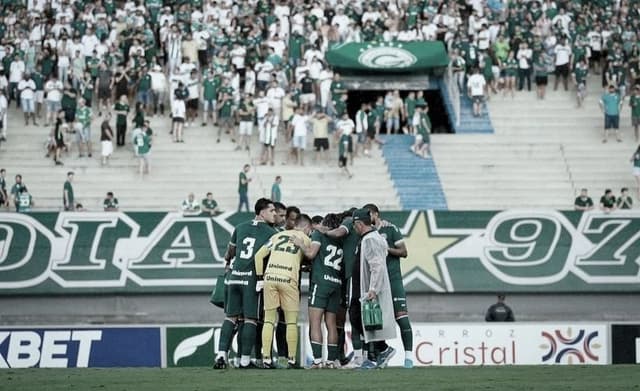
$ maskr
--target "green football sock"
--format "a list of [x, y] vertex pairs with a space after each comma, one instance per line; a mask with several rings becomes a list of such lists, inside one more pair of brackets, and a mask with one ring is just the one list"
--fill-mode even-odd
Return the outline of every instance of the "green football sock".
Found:
[[226, 353], [229, 349], [234, 333], [236, 325], [234, 322], [226, 318], [222, 324], [220, 337], [218, 351]]
[[312, 340], [311, 344], [313, 357], [314, 357], [314, 360], [321, 360], [322, 358], [322, 343], [314, 342]]
[[362, 339], [360, 334], [356, 332], [352, 332], [352, 345], [354, 350], [361, 350], [363, 347]]
[[239, 357], [241, 352], [242, 352], [242, 335], [244, 327], [244, 319], [240, 319], [242, 320], [238, 320], [237, 324], [236, 333], [236, 337], [237, 347], [236, 356]]
[[240, 350], [242, 356], [250, 356], [252, 352], [254, 345], [256, 337], [256, 324], [251, 322], [245, 322], [243, 327], [241, 337], [242, 343], [241, 352]]
[[334, 361], [338, 359], [338, 346], [335, 344], [328, 344], [328, 353], [327, 360], [330, 362]]
[[413, 351], [413, 339], [412, 328], [408, 316], [402, 316], [396, 320], [397, 323], [400, 329], [400, 332], [403, 345], [405, 351]]

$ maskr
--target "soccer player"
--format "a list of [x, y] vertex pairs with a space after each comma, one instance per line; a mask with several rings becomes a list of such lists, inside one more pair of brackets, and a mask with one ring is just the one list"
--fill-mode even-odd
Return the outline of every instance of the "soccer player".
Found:
[[[342, 241], [325, 235], [318, 231], [313, 231], [311, 239], [311, 244], [308, 248], [299, 243], [306, 257], [313, 260], [308, 302], [309, 312], [310, 338], [314, 360], [311, 369], [323, 368], [322, 357], [323, 342], [322, 327], [323, 316], [327, 331], [327, 346], [328, 352], [327, 361], [324, 367], [329, 368], [338, 368], [338, 336], [336, 315], [339, 309], [342, 298], [342, 284], [344, 273], [342, 266], [343, 258]], [[340, 224], [340, 218], [335, 214], [327, 214], [323, 220], [322, 225], [328, 229], [336, 229]]]
[[[227, 284], [227, 300], [225, 300], [225, 310], [226, 318], [223, 322], [214, 369], [225, 369], [227, 365], [227, 354], [236, 326], [238, 327], [238, 334], [241, 340], [240, 363], [240, 368], [251, 368], [256, 366], [250, 363], [250, 355], [256, 339], [256, 327], [260, 305], [256, 288], [255, 251], [264, 245], [277, 232], [272, 226], [275, 221], [275, 207], [269, 199], [261, 198], [256, 203], [254, 209], [256, 216], [252, 221], [239, 224], [234, 230], [225, 256], [226, 268], [229, 268], [230, 261], [235, 257], [234, 261], [230, 268]], [[239, 322], [240, 317], [245, 322]]]
[[394, 225], [382, 220], [378, 207], [373, 204], [368, 204], [363, 207], [369, 210], [371, 214], [372, 222], [377, 230], [387, 242], [388, 250], [386, 261], [391, 290], [396, 323], [398, 324], [405, 353], [404, 368], [413, 368], [413, 335], [408, 313], [405, 290], [403, 284], [402, 274], [400, 264], [400, 258], [406, 258], [408, 254], [407, 249], [402, 236], [398, 228]]
[[[295, 237], [303, 241], [305, 246], [311, 244], [308, 235], [311, 230], [311, 219], [306, 215], [299, 215], [295, 225], [295, 229], [283, 231], [272, 236], [267, 243], [262, 246], [255, 255], [255, 266], [258, 279], [256, 290], [264, 289], [264, 306], [265, 314], [262, 334], [263, 356], [263, 368], [275, 368], [271, 358], [271, 349], [278, 307], [282, 308], [286, 325], [286, 337], [288, 345], [288, 367], [293, 368], [297, 367], [295, 359], [298, 341], [297, 328], [297, 321], [300, 297], [298, 282], [303, 253], [300, 248], [291, 241]], [[271, 256], [265, 271], [263, 269], [265, 256]], [[263, 277], [264, 281], [259, 280]]]

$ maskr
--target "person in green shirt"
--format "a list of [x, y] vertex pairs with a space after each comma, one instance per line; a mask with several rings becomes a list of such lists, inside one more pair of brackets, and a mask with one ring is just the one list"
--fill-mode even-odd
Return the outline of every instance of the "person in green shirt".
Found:
[[429, 158], [430, 154], [429, 148], [430, 146], [430, 132], [431, 124], [427, 113], [428, 111], [428, 106], [416, 106], [416, 117], [417, 117], [415, 141], [410, 150], [422, 158]]
[[415, 92], [411, 91], [405, 99], [404, 102], [404, 108], [407, 115], [407, 127], [410, 134], [414, 134], [415, 128], [414, 130], [413, 118], [416, 111], [416, 105]]
[[582, 58], [576, 65], [574, 69], [573, 74], [574, 81], [577, 87], [577, 96], [576, 94], [577, 104], [578, 108], [582, 107], [582, 104], [587, 94], [587, 77], [589, 68], [587, 62], [586, 58]]
[[208, 192], [205, 199], [202, 200], [201, 205], [201, 209], [202, 213], [206, 213], [213, 217], [220, 215], [218, 214], [224, 213], [220, 209], [217, 203], [213, 198], [212, 192]]
[[140, 102], [144, 104], [144, 107], [147, 111], [147, 113], [150, 113], [151, 91], [151, 76], [148, 71], [148, 66], [143, 66], [140, 73], [140, 77], [138, 82], [137, 95], [137, 102]]
[[631, 116], [632, 124], [634, 131], [635, 139], [636, 143], [640, 141], [639, 138], [640, 116], [640, 86], [635, 86], [633, 93], [630, 98]]
[[605, 117], [604, 124], [603, 143], [607, 142], [608, 133], [611, 128], [615, 131], [617, 141], [622, 142], [621, 137], [620, 139], [619, 124], [620, 111], [622, 104], [622, 99], [620, 95], [616, 90], [615, 86], [609, 84], [608, 91], [602, 95], [599, 103]]
[[203, 113], [202, 126], [206, 126], [210, 117], [213, 123], [217, 123], [217, 97], [218, 89], [221, 84], [221, 78], [212, 71], [214, 70], [209, 70], [206, 75], [203, 81], [202, 94]]
[[240, 212], [244, 204], [247, 212], [249, 211], [248, 194], [248, 184], [251, 182], [252, 178], [247, 177], [247, 174], [250, 170], [250, 164], [245, 164], [242, 171], [240, 172], [239, 177], [238, 194], [239, 192], [239, 201], [238, 212]]
[[636, 180], [637, 186], [637, 195], [639, 200], [640, 198], [640, 144], [638, 147], [632, 156], [631, 155], [630, 161], [633, 165], [632, 173]]
[[582, 188], [580, 194], [574, 201], [574, 210], [579, 211], [588, 211], [594, 209], [594, 204], [592, 200], [588, 195], [588, 191], [586, 188]]
[[[223, 129], [226, 134], [232, 134], [233, 129], [234, 121], [234, 115], [232, 95], [226, 92], [220, 94], [222, 98], [218, 101], [217, 105], [219, 109], [219, 116], [220, 122], [218, 128], [217, 142], [219, 144]], [[232, 141], [235, 142], [235, 137], [232, 135]]]
[[281, 192], [280, 185], [282, 182], [282, 177], [277, 175], [271, 189], [271, 200], [275, 202], [281, 202], [282, 197]]
[[132, 120], [134, 128], [142, 128], [144, 125], [145, 121], [144, 104], [141, 102], [136, 102], [134, 118]]
[[150, 164], [148, 155], [150, 151], [151, 145], [151, 140], [149, 136], [146, 132], [140, 132], [136, 134], [133, 140], [135, 151], [137, 156], [139, 160], [139, 172], [141, 176], [150, 172]]
[[128, 99], [126, 95], [122, 95], [118, 101], [114, 106], [114, 110], [116, 114], [116, 138], [118, 146], [124, 146], [127, 127], [127, 117], [129, 113], [130, 109], [128, 103]]
[[107, 212], [117, 212], [119, 208], [119, 206], [118, 199], [114, 197], [114, 193], [112, 192], [107, 192], [106, 197], [103, 202], [104, 211]]
[[91, 133], [92, 111], [90, 107], [86, 106], [86, 101], [81, 97], [78, 102], [78, 108], [76, 111], [76, 121], [79, 126], [77, 127], [76, 140], [78, 144], [79, 153], [79, 157], [83, 157], [83, 148], [87, 150], [88, 157], [92, 157]]
[[502, 71], [504, 75], [504, 80], [505, 80], [503, 96], [506, 96], [509, 91], [513, 99], [515, 95], [516, 80], [518, 72], [518, 61], [516, 60], [514, 51], [509, 51], [506, 59], [502, 63]]
[[20, 190], [20, 192], [16, 198], [17, 200], [17, 212], [21, 213], [30, 212], [31, 208], [34, 204], [32, 197], [29, 193], [26, 187], [25, 187]]
[[63, 188], [63, 205], [65, 211], [73, 211], [75, 206], [74, 192], [73, 189], [72, 182], [74, 178], [74, 172], [71, 171], [67, 173], [67, 179], [64, 183]]
[[633, 199], [629, 196], [628, 192], [628, 188], [624, 187], [622, 188], [621, 189], [621, 194], [618, 198], [616, 202], [616, 205], [618, 209], [632, 209], [633, 203]]

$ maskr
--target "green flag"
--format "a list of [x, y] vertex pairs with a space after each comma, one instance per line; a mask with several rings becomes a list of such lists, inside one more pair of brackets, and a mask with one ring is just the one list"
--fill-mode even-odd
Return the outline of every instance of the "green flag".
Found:
[[342, 71], [362, 71], [382, 73], [405, 73], [426, 72], [434, 68], [447, 67], [449, 59], [442, 41], [400, 42], [378, 42], [374, 41], [360, 43], [347, 43], [336, 46], [327, 52], [326, 59], [331, 66]]

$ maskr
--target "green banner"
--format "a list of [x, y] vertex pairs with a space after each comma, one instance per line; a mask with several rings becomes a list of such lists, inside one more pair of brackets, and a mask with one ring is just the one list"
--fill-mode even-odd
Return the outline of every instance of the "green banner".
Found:
[[442, 41], [417, 41], [415, 42], [376, 42], [348, 43], [334, 46], [327, 52], [326, 59], [332, 67], [342, 71], [349, 71], [385, 73], [404, 73], [425, 72], [435, 68], [442, 68], [448, 65], [449, 59]]
[[[384, 218], [396, 224], [404, 235], [409, 254], [402, 262], [405, 287], [412, 292], [640, 292], [640, 211], [618, 211], [614, 214], [569, 212], [546, 210], [519, 211], [483, 212], [420, 211], [383, 213]], [[186, 217], [178, 213], [139, 212], [135, 213], [4, 213], [0, 215], [0, 295], [46, 294], [147, 293], [211, 292], [217, 277], [223, 270], [223, 257], [234, 225], [252, 218], [250, 214], [227, 213], [217, 217]]]

